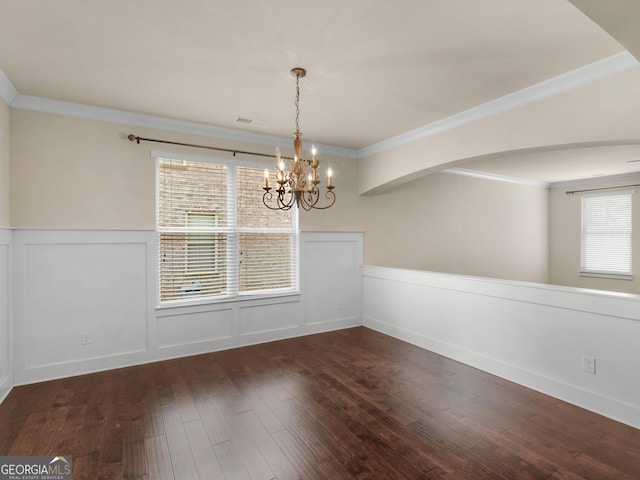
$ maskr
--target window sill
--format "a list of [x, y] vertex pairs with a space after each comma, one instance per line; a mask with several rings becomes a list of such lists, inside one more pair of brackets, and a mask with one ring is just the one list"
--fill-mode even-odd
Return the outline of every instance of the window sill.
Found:
[[579, 274], [582, 277], [590, 277], [611, 279], [624, 280], [633, 280], [633, 274], [623, 274], [607, 272], [587, 271], [580, 271]]
[[268, 304], [288, 302], [293, 300], [297, 301], [301, 295], [300, 291], [287, 291], [287, 292], [267, 294], [263, 295], [253, 295], [249, 294], [232, 297], [216, 298], [199, 298], [191, 300], [189, 299], [164, 302], [156, 305], [156, 311], [160, 311], [176, 309], [183, 309], [193, 307], [203, 307], [230, 304], [228, 303], [247, 302], [252, 301], [259, 304]]

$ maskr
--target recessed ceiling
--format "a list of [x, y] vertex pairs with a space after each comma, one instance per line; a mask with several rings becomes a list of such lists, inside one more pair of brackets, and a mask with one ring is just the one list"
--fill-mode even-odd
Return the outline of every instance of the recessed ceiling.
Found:
[[300, 128], [306, 141], [358, 150], [420, 127], [625, 50], [617, 41], [568, 1], [512, 0], [307, 0], [186, 0], [111, 0], [103, 2], [80, 0], [0, 0], [0, 68], [21, 94], [288, 137], [295, 129], [295, 79], [288, 73], [292, 67], [305, 67], [309, 73], [301, 82], [301, 109]]

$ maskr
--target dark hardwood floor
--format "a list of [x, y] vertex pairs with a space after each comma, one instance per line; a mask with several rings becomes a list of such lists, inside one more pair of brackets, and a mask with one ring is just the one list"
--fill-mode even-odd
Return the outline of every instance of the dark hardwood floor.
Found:
[[14, 388], [0, 408], [0, 455], [73, 455], [75, 479], [299, 479], [559, 479], [640, 479], [640, 431], [364, 328], [357, 328]]

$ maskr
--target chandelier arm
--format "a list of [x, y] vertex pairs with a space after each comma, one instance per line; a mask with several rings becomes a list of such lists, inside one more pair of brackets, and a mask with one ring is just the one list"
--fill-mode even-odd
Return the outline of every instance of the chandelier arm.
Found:
[[[336, 200], [336, 196], [334, 192], [332, 191], [334, 189], [328, 190], [327, 191], [324, 197], [331, 201], [331, 203], [325, 206], [315, 206], [315, 202], [313, 207], [313, 209], [320, 210], [328, 209], [334, 205]], [[317, 204], [317, 199], [316, 202]]]
[[[299, 205], [306, 211], [311, 210], [318, 201], [318, 192], [316, 188], [311, 191], [305, 191], [301, 192]], [[315, 201], [314, 199], [315, 196]]]
[[273, 193], [269, 190], [273, 190], [270, 188], [264, 187], [265, 192], [263, 195], [263, 204], [268, 208], [272, 210], [282, 210], [286, 211], [291, 209], [293, 205], [293, 196], [290, 196], [289, 201], [285, 203], [284, 198], [286, 193], [284, 189], [280, 190], [276, 190], [277, 194], [275, 201], [275, 206], [271, 205], [273, 198]]
[[262, 188], [266, 191], [263, 195], [263, 204], [268, 208], [272, 210], [279, 210], [279, 208], [277, 207], [273, 207], [266, 202], [270, 201], [269, 202], [273, 199], [273, 194], [269, 191], [272, 189], [268, 188]]
[[[278, 195], [276, 203], [280, 210], [289, 210], [292, 208], [294, 201], [293, 195], [291, 191], [286, 192], [284, 188], [278, 192]], [[287, 201], [285, 201], [285, 195], [289, 194], [289, 197]]]

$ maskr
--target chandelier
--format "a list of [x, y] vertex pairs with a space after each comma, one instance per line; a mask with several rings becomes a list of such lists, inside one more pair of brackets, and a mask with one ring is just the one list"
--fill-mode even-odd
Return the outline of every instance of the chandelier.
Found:
[[327, 170], [327, 184], [324, 196], [329, 203], [323, 206], [319, 205], [320, 195], [318, 172], [319, 163], [316, 149], [312, 145], [311, 154], [311, 160], [302, 159], [302, 143], [301, 139], [302, 133], [299, 128], [299, 120], [300, 112], [299, 107], [300, 95], [299, 80], [306, 75], [306, 70], [302, 68], [292, 68], [291, 73], [296, 79], [296, 131], [294, 135], [294, 158], [281, 156], [279, 148], [276, 148], [276, 161], [275, 176], [277, 187], [275, 191], [269, 184], [269, 169], [265, 169], [265, 182], [263, 198], [264, 205], [273, 210], [290, 210], [294, 205], [307, 211], [314, 209], [327, 209], [335, 203], [336, 197], [333, 191], [331, 168]]

